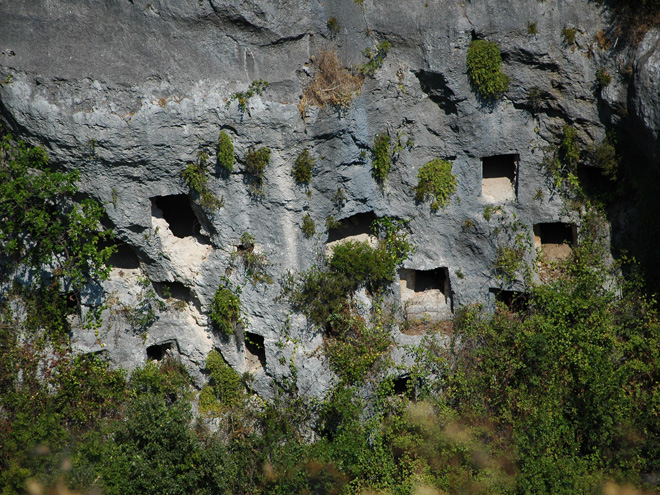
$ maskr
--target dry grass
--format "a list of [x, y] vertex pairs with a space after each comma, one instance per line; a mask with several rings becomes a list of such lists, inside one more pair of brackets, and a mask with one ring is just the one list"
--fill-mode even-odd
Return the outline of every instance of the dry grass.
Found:
[[304, 120], [307, 106], [314, 105], [324, 108], [328, 106], [340, 108], [347, 108], [351, 103], [355, 95], [359, 94], [363, 83], [363, 77], [354, 75], [342, 65], [334, 48], [321, 51], [315, 63], [315, 71], [314, 78], [304, 91], [298, 107]]

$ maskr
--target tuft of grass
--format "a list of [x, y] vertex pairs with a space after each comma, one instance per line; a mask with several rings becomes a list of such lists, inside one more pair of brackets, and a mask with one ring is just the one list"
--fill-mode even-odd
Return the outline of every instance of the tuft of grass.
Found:
[[342, 109], [349, 107], [354, 97], [360, 93], [363, 82], [363, 77], [353, 75], [343, 66], [335, 50], [330, 49], [321, 51], [316, 61], [314, 78], [304, 91], [298, 107], [303, 118], [306, 113], [307, 106], [314, 105], [324, 108], [328, 106]]

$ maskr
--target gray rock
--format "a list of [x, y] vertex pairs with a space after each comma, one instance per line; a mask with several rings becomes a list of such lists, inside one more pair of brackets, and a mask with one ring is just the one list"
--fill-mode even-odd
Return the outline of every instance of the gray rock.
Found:
[[[321, 352], [322, 334], [277, 298], [280, 277], [290, 270], [305, 270], [317, 262], [328, 236], [323, 227], [329, 214], [340, 220], [364, 213], [407, 219], [416, 252], [404, 265], [407, 270], [447, 269], [449, 293], [454, 309], [465, 304], [493, 305], [493, 289], [521, 287], [521, 280], [510, 286], [497, 279], [493, 267], [499, 249], [511, 241], [494, 231], [518, 221], [532, 246], [532, 225], [544, 222], [573, 222], [542, 166], [546, 147], [556, 145], [566, 122], [576, 126], [584, 147], [600, 141], [611, 119], [600, 115], [599, 100], [613, 108], [627, 98], [622, 80], [600, 93], [594, 84], [597, 68], [617, 63], [608, 51], [591, 54], [593, 37], [608, 25], [607, 12], [596, 3], [499, 1], [418, 3], [365, 0], [363, 10], [353, 2], [274, 2], [136, 0], [122, 3], [32, 2], [29, 7], [19, 2], [0, 3], [0, 80], [12, 76], [0, 89], [0, 117], [17, 135], [45, 145], [57, 166], [81, 170], [81, 191], [103, 203], [118, 239], [130, 247], [137, 258], [117, 268], [104, 286], [108, 304], [103, 331], [97, 336], [80, 328], [73, 338], [79, 352], [106, 351], [115, 364], [130, 368], [167, 353], [178, 356], [201, 386], [205, 357], [215, 347], [238, 372], [252, 371], [254, 391], [268, 397], [276, 383], [285, 387], [296, 374], [300, 391], [321, 398], [336, 381]], [[381, 69], [365, 81], [360, 95], [343, 111], [310, 107], [303, 121], [296, 105], [311, 76], [311, 57], [332, 46], [349, 68], [366, 62], [361, 52], [387, 38], [393, 45]], [[238, 162], [230, 175], [212, 167], [209, 186], [225, 206], [213, 212], [174, 199], [189, 193], [180, 173], [204, 149], [215, 159], [215, 142], [222, 129], [232, 137]], [[636, 52], [634, 112], [657, 157], [660, 111], [658, 101], [658, 32], [651, 32]], [[468, 80], [465, 59], [469, 44], [475, 36], [498, 42], [512, 84], [501, 100], [490, 104], [477, 98]], [[452, 160], [458, 186], [449, 206], [436, 212], [413, 199], [419, 168], [435, 157]], [[223, 277], [240, 287], [246, 327], [230, 337], [217, 334], [207, 319], [210, 303]], [[482, 195], [482, 158], [497, 155], [515, 156], [514, 199], [496, 203]], [[274, 284], [251, 284], [236, 252], [243, 231], [255, 236], [257, 250], [267, 258]], [[385, 132], [402, 144], [382, 191], [370, 173], [374, 135]], [[185, 294], [179, 299], [154, 294], [155, 319], [141, 336], [131, 325], [131, 313], [146, 296], [144, 292], [174, 282]], [[249, 148], [269, 146], [272, 158], [266, 169], [262, 198], [251, 195], [243, 161]], [[299, 152], [307, 147], [317, 159], [309, 195], [294, 183], [290, 170]], [[249, 100], [245, 114], [230, 97], [257, 79], [268, 80], [270, 88]], [[245, 347], [243, 331], [263, 338], [265, 366]], [[306, 212], [314, 219], [318, 234], [307, 240], [299, 227]], [[563, 26], [578, 27], [576, 47], [567, 47], [560, 36]], [[337, 17], [341, 31], [333, 37], [325, 25], [329, 17]], [[398, 344], [413, 345], [420, 337], [395, 335]], [[544, 95], [535, 108], [528, 97], [534, 87]], [[339, 208], [333, 199], [339, 187], [345, 192], [346, 203]], [[501, 205], [501, 212], [486, 221], [484, 209]], [[538, 34], [526, 34], [530, 22], [537, 22]], [[391, 299], [397, 303], [401, 291], [396, 283]], [[178, 222], [187, 233], [176, 236]], [[406, 362], [400, 347], [395, 359]]]

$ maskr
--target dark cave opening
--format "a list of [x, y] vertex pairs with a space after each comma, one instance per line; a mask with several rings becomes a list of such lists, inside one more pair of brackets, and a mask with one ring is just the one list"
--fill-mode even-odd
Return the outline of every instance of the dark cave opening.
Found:
[[152, 203], [152, 215], [157, 216], [158, 211], [153, 212], [153, 206], [162, 212], [162, 216], [166, 220], [173, 235], [180, 238], [194, 236], [200, 233], [201, 224], [191, 206], [190, 200], [188, 196], [184, 194], [179, 195], [159, 196], [151, 198]]
[[338, 226], [329, 230], [327, 242], [333, 242], [354, 236], [367, 234], [370, 235], [373, 233], [372, 224], [377, 218], [373, 212], [367, 212], [354, 215], [340, 221]]

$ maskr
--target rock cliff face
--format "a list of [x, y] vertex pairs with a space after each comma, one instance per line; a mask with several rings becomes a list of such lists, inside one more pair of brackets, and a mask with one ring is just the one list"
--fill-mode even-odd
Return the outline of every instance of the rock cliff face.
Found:
[[[660, 156], [660, 68], [659, 32], [652, 30], [635, 50], [616, 40], [607, 10], [597, 2], [561, 1], [398, 2], [390, 0], [364, 2], [300, 0], [116, 1], [0, 2], [0, 109], [0, 117], [16, 136], [46, 145], [53, 164], [81, 170], [81, 191], [105, 204], [107, 220], [121, 243], [111, 278], [105, 285], [105, 325], [98, 337], [83, 329], [74, 334], [74, 344], [83, 352], [105, 351], [116, 364], [130, 368], [170, 352], [180, 357], [200, 384], [206, 355], [216, 347], [236, 370], [254, 372], [254, 389], [265, 396], [297, 366], [300, 391], [322, 396], [334, 380], [319, 351], [323, 335], [277, 299], [280, 277], [290, 270], [306, 269], [317, 262], [326, 242], [365, 232], [370, 218], [388, 216], [410, 220], [410, 238], [418, 249], [406, 263], [391, 297], [394, 302], [404, 300], [412, 314], [449, 319], [453, 308], [473, 302], [493, 306], [497, 289], [519, 289], [522, 280], [504, 284], [493, 271], [498, 249], [507, 244], [506, 229], [494, 230], [498, 224], [517, 222], [540, 247], [574, 240], [580, 229], [555, 191], [542, 163], [549, 147], [558, 145], [565, 123], [575, 126], [583, 149], [601, 142], [607, 127], [629, 118], [644, 163], [655, 164]], [[364, 80], [360, 94], [344, 110], [308, 106], [304, 120], [297, 106], [321, 51], [334, 48], [347, 68], [366, 63], [362, 51], [386, 40], [392, 45], [381, 67]], [[511, 86], [498, 102], [483, 102], [471, 87], [466, 70], [466, 50], [474, 38], [497, 42]], [[232, 138], [238, 162], [229, 175], [211, 166], [210, 191], [225, 204], [216, 210], [203, 209], [180, 175], [205, 150], [214, 164], [218, 133], [224, 130]], [[436, 157], [452, 161], [458, 187], [448, 206], [432, 212], [428, 202], [416, 203], [414, 189], [420, 167]], [[224, 276], [239, 287], [246, 324], [229, 338], [214, 331], [208, 320], [209, 305]], [[266, 256], [273, 283], [251, 283], [240, 260], [244, 231], [255, 237], [255, 251]], [[383, 188], [372, 177], [373, 136], [384, 133], [400, 144]], [[244, 160], [248, 149], [262, 147], [272, 150], [260, 197], [252, 194]], [[309, 189], [295, 184], [291, 168], [302, 149], [309, 149], [316, 160]], [[244, 112], [232, 96], [260, 78], [270, 83], [266, 91], [249, 99]], [[300, 228], [307, 213], [316, 224], [316, 234], [307, 239]], [[325, 231], [326, 217], [344, 220], [345, 230]], [[598, 69], [608, 71], [613, 81], [602, 88], [595, 82]], [[420, 336], [396, 334], [397, 343], [414, 343]], [[576, 28], [574, 44], [565, 41], [562, 28]], [[488, 221], [485, 208], [502, 206]], [[89, 305], [102, 299], [98, 293], [89, 292]], [[327, 27], [330, 18], [337, 19], [335, 33]], [[335, 201], [339, 189], [346, 201]]]

